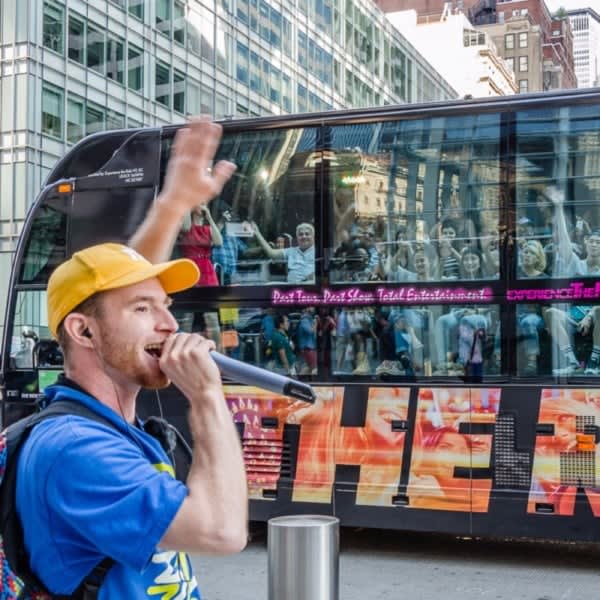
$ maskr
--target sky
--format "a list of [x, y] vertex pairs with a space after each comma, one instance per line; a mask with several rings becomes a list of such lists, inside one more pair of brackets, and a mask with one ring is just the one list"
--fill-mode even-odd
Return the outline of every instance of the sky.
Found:
[[600, 11], [600, 0], [545, 0], [547, 8], [553, 13], [561, 7], [563, 7], [567, 10], [591, 7], [597, 12]]

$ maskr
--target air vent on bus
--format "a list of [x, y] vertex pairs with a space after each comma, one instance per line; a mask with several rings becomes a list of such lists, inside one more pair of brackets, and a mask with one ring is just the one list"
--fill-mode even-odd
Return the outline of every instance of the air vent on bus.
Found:
[[248, 438], [244, 438], [242, 444], [247, 477], [249, 486], [262, 488], [263, 498], [267, 489], [276, 492], [277, 483], [280, 478], [291, 478], [292, 468], [291, 464], [289, 443], [281, 440]]

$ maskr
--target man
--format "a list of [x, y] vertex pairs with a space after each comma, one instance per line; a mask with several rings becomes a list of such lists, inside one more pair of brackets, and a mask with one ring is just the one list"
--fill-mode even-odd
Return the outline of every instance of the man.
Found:
[[[551, 334], [556, 352], [556, 367], [552, 369], [555, 376], [567, 376], [581, 374], [581, 368], [573, 346], [573, 336], [577, 331], [583, 336], [592, 335], [592, 350], [585, 367], [584, 375], [600, 375], [600, 329], [597, 325], [600, 314], [600, 306], [568, 306], [547, 307], [543, 312], [544, 319]], [[574, 250], [567, 226], [564, 208], [564, 193], [555, 186], [550, 186], [543, 191], [543, 196], [551, 202], [555, 209], [554, 224], [557, 245], [553, 273], [554, 277], [598, 276], [600, 272], [600, 230], [593, 230], [584, 238], [585, 258], [578, 257]]]
[[[243, 549], [247, 538], [247, 495], [243, 459], [236, 431], [224, 399], [219, 371], [210, 356], [214, 343], [196, 334], [177, 333], [178, 325], [169, 310], [171, 293], [194, 286], [199, 276], [197, 267], [187, 258], [154, 265], [128, 246], [103, 244], [79, 252], [56, 269], [48, 283], [48, 317], [50, 329], [63, 349], [65, 376], [45, 391], [50, 401], [66, 398], [82, 403], [106, 419], [107, 426], [75, 415], [45, 420], [34, 428], [19, 457], [16, 498], [32, 570], [52, 594], [71, 594], [96, 565], [108, 557], [114, 561], [103, 581], [98, 598], [201, 598], [186, 552], [231, 553]], [[179, 132], [163, 189], [133, 240], [142, 249], [150, 245], [156, 257], [169, 255], [183, 219], [195, 205], [208, 203], [220, 190], [235, 168], [224, 161], [208, 169], [221, 135], [220, 126], [198, 119]], [[160, 389], [172, 382], [189, 399], [189, 425], [194, 441], [193, 460], [185, 485], [171, 476], [173, 469], [159, 444], [142, 430], [136, 416], [136, 397], [141, 387]], [[164, 234], [155, 239], [158, 225]]]
[[314, 228], [310, 223], [302, 223], [297, 226], [296, 230], [297, 246], [282, 249], [272, 248], [263, 236], [256, 224], [254, 224], [254, 230], [256, 238], [263, 251], [273, 261], [285, 259], [287, 263], [287, 281], [291, 283], [314, 283], [315, 265]]
[[564, 193], [555, 186], [550, 186], [543, 193], [544, 197], [550, 200], [555, 209], [554, 224], [554, 232], [556, 236], [557, 245], [553, 276], [560, 277], [595, 276], [600, 275], [600, 230], [593, 230], [584, 238], [585, 252], [585, 258], [581, 258], [575, 253], [567, 225], [564, 210]]
[[273, 356], [275, 360], [275, 367], [276, 371], [291, 375], [296, 375], [295, 366], [295, 357], [293, 345], [288, 335], [289, 327], [289, 320], [287, 315], [277, 315], [274, 322], [276, 327], [271, 338]]

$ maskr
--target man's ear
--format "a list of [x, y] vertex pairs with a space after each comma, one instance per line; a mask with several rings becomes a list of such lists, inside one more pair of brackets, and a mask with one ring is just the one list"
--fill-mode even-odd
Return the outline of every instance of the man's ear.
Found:
[[63, 322], [63, 327], [73, 342], [85, 347], [93, 348], [92, 335], [88, 316], [75, 312], [66, 316]]

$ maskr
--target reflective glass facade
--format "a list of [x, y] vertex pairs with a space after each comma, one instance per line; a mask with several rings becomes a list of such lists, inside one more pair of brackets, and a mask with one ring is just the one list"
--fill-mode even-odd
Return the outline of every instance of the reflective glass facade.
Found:
[[[440, 100], [455, 97], [455, 92], [392, 27], [371, 0], [102, 0], [92, 3], [81, 0], [4, 0], [0, 5], [0, 95], [1, 109], [0, 183], [3, 191], [0, 209], [0, 257], [8, 264], [27, 210], [52, 166], [82, 137], [101, 130], [182, 122], [188, 114], [207, 113], [217, 118], [325, 110], [349, 107]], [[4, 294], [0, 294], [0, 314], [4, 314]], [[0, 289], [6, 289], [6, 276], [0, 278]]]

